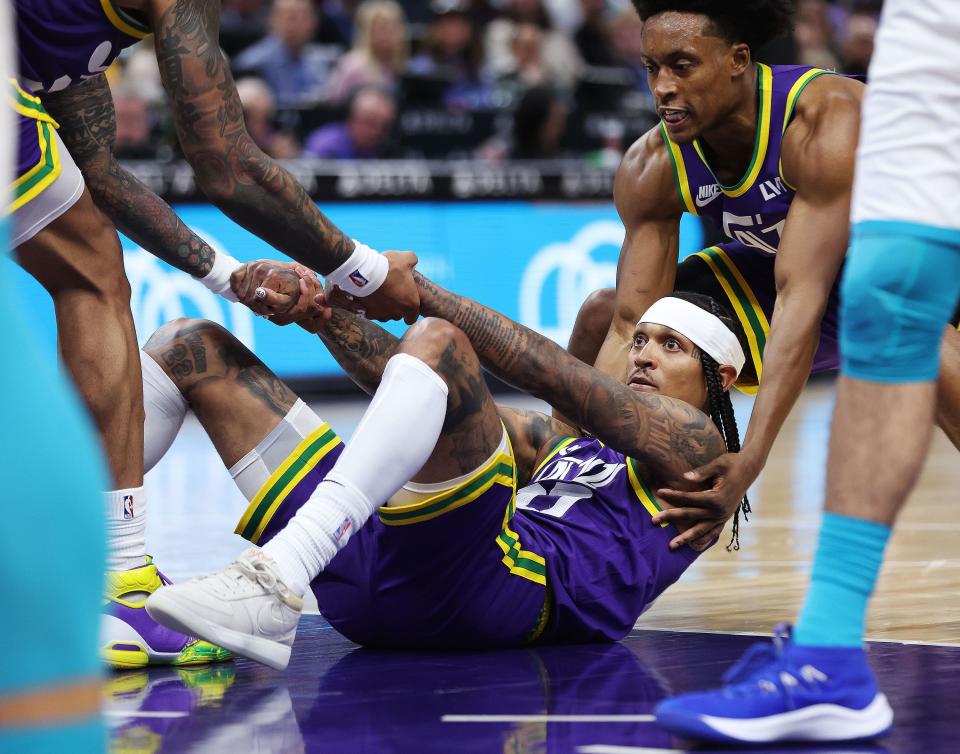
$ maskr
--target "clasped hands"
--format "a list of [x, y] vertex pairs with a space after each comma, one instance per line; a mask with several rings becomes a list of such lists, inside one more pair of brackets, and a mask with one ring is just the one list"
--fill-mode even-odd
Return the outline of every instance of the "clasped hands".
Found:
[[365, 297], [354, 297], [333, 286], [326, 290], [314, 271], [296, 262], [284, 262], [266, 259], [245, 263], [231, 274], [231, 288], [240, 302], [257, 314], [279, 325], [294, 323], [314, 332], [332, 313], [331, 307], [335, 306], [353, 311], [371, 319], [383, 321], [402, 319], [408, 324], [414, 323], [419, 315], [420, 303], [418, 290], [412, 273], [418, 260], [412, 251], [383, 252], [389, 263], [387, 278], [375, 292]]

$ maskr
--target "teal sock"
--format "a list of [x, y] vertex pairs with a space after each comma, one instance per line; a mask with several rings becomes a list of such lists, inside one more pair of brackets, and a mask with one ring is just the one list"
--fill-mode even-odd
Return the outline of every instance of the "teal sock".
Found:
[[857, 647], [862, 644], [869, 598], [873, 590], [882, 561], [885, 547], [890, 534], [890, 527], [879, 523], [826, 512], [824, 515], [808, 593], [793, 633], [793, 640], [797, 645], [812, 646]]

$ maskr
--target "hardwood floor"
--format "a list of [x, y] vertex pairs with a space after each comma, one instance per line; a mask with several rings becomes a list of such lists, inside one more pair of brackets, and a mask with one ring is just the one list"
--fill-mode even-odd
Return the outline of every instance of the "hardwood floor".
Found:
[[[811, 560], [815, 548], [824, 494], [828, 428], [834, 394], [833, 381], [809, 385], [776, 443], [767, 466], [750, 494], [755, 513], [741, 529], [741, 551], [728, 553], [724, 547], [729, 539], [729, 526], [720, 543], [705, 554], [640, 620], [637, 627], [738, 632], [769, 632], [777, 622], [793, 622], [805, 593]], [[938, 429], [922, 475], [895, 528], [868, 618], [868, 638], [875, 639], [960, 644], [960, 454]], [[744, 428], [751, 403], [741, 398], [735, 405]]]

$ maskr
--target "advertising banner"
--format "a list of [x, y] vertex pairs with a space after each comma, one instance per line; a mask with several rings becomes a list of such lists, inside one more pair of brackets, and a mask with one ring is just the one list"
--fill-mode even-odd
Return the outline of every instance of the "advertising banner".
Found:
[[[420, 257], [419, 269], [442, 286], [476, 299], [565, 345], [580, 305], [591, 290], [614, 285], [617, 257], [625, 234], [612, 203], [580, 204], [516, 201], [496, 202], [368, 202], [324, 205], [324, 211], [344, 232], [380, 250], [414, 250]], [[294, 326], [281, 328], [255, 316], [239, 304], [229, 304], [180, 271], [167, 266], [122, 236], [126, 268], [132, 291], [132, 308], [141, 344], [161, 325], [177, 317], [203, 317], [225, 325], [279, 375], [289, 377], [331, 377], [341, 372], [318, 339]], [[264, 257], [285, 258], [210, 205], [190, 204], [175, 207], [181, 218], [216, 249], [222, 249], [243, 262]], [[14, 278], [27, 292], [29, 312], [51, 353], [55, 347], [56, 335], [52, 304], [43, 289], [19, 269]], [[701, 248], [702, 231], [697, 219], [685, 214], [681, 230], [681, 258]], [[398, 335], [405, 328], [401, 322], [387, 326]]]

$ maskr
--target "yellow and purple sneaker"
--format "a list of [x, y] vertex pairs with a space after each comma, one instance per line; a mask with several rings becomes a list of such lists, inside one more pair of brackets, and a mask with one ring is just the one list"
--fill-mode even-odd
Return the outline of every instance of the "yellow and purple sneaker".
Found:
[[107, 572], [101, 623], [101, 656], [107, 665], [116, 669], [141, 668], [150, 665], [171, 665], [180, 666], [206, 664], [232, 659], [232, 654], [223, 648], [164, 627], [150, 618], [144, 607], [146, 599], [161, 586], [170, 583], [148, 556], [146, 565], [129, 570]]
[[[162, 750], [183, 725], [184, 719], [201, 708], [221, 705], [226, 694], [235, 681], [236, 669], [231, 663], [198, 667], [175, 667], [115, 674], [104, 683], [104, 707], [110, 731], [110, 751], [114, 754], [150, 754]], [[174, 746], [166, 746], [172, 750], [177, 750]]]

